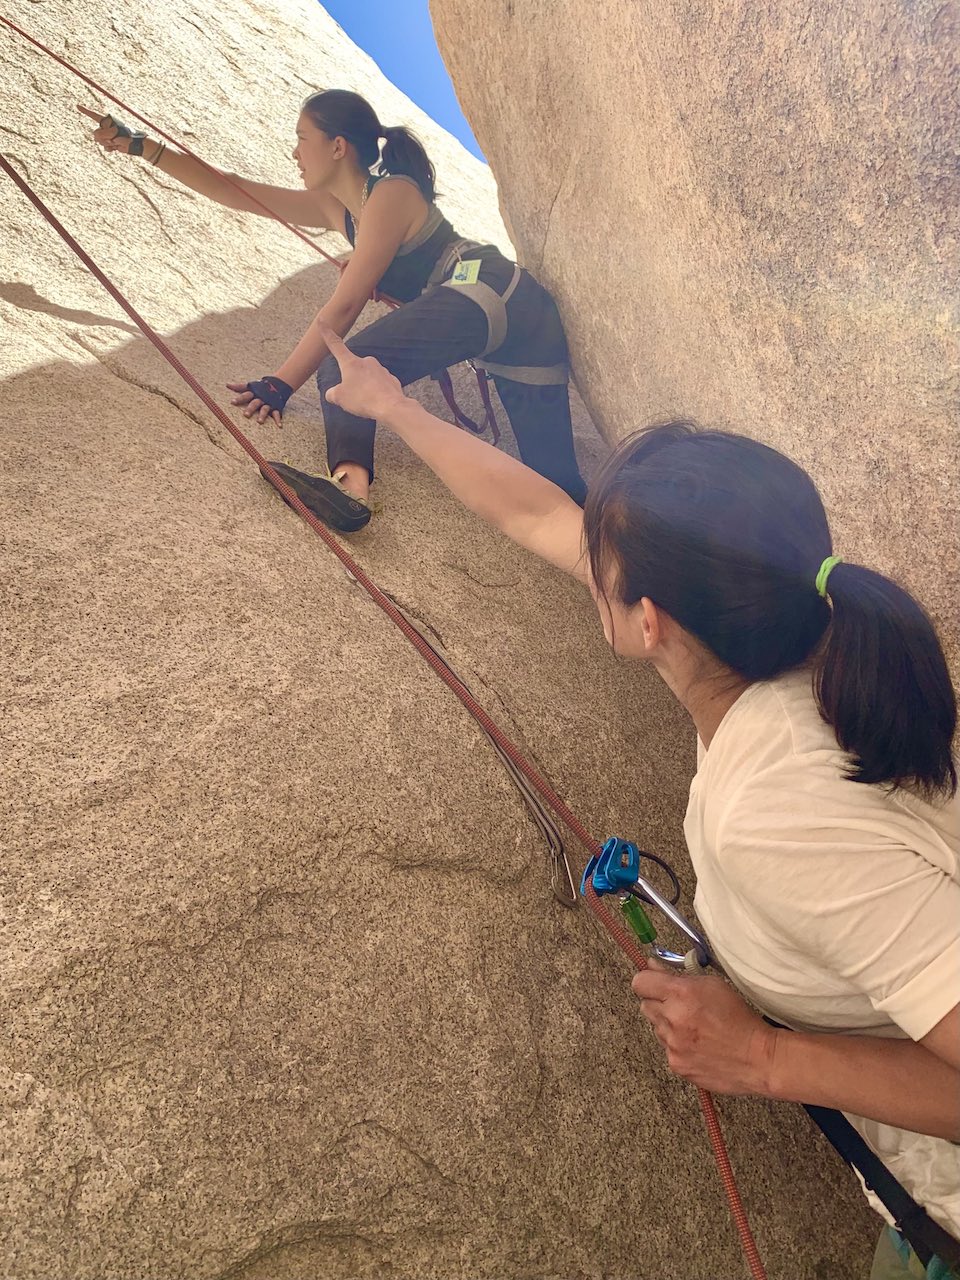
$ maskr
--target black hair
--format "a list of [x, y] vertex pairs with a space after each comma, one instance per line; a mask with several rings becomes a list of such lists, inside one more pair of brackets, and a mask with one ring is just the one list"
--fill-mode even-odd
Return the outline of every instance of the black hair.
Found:
[[[329, 138], [342, 137], [355, 147], [361, 166], [370, 169], [379, 161], [377, 172], [382, 176], [389, 174], [402, 174], [411, 177], [417, 184], [426, 200], [431, 203], [436, 196], [434, 167], [417, 137], [404, 126], [382, 127], [372, 106], [359, 94], [345, 90], [329, 90], [310, 95], [303, 103], [302, 109]], [[381, 154], [379, 144], [381, 139], [386, 140]]]
[[907, 592], [877, 572], [842, 561], [830, 571], [824, 599], [815, 585], [819, 568], [832, 551], [830, 529], [820, 497], [808, 473], [781, 453], [750, 438], [677, 420], [636, 433], [617, 447], [588, 494], [584, 518], [585, 545], [598, 590], [607, 582], [627, 608], [648, 597], [739, 676], [751, 681], [766, 680], [809, 663], [820, 712], [850, 760], [847, 776], [856, 782], [913, 788], [929, 796], [956, 792], [957, 774], [951, 750], [958, 709], [945, 658], [929, 616]]

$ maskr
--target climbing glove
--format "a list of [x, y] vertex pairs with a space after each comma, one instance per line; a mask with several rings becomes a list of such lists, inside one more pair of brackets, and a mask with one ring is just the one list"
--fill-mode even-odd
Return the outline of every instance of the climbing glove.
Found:
[[128, 154], [136, 156], [142, 156], [146, 134], [141, 131], [134, 131], [115, 118], [108, 114], [100, 119], [99, 128], [114, 127], [117, 137], [130, 139]]
[[246, 383], [246, 388], [257, 399], [272, 410], [282, 413], [288, 400], [293, 393], [293, 388], [284, 381], [273, 375], [267, 375], [258, 380]]

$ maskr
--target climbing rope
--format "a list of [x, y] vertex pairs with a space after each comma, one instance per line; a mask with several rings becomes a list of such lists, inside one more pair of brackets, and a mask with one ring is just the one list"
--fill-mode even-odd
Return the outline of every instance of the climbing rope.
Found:
[[[235, 177], [218, 169], [197, 155], [181, 141], [173, 137], [4, 16], [0, 13], [0, 21], [32, 45], [43, 52], [102, 96], [123, 110], [197, 163], [208, 172], [235, 189], [248, 201], [313, 249], [343, 274], [347, 264], [331, 255], [301, 230], [285, 220], [256, 197], [249, 193]], [[500, 434], [490, 397], [487, 373], [473, 365], [484, 410], [483, 420], [479, 424], [462, 412], [457, 405], [448, 371], [443, 369], [436, 377], [452, 412], [457, 425], [478, 435], [489, 429], [494, 443], [498, 443]], [[400, 302], [374, 289], [370, 301], [382, 303], [393, 310], [403, 306]]]
[[[142, 317], [1, 153], [0, 167], [163, 356], [252, 460], [283, 498], [323, 541], [352, 577], [364, 589], [463, 704], [503, 756], [571, 831], [593, 858], [601, 853], [601, 844], [592, 837], [548, 781], [524, 756], [476, 700], [468, 688], [397, 606], [367, 575], [358, 563], [277, 474], [271, 465], [207, 392], [148, 322]], [[711, 1096], [705, 1090], [697, 1089], [717, 1167], [753, 1280], [767, 1280], [737, 1187]], [[590, 884], [586, 895], [588, 904], [637, 969], [646, 969], [646, 960], [633, 939], [604, 906]], [[1, 21], [90, 84], [94, 83], [0, 15]], [[112, 95], [105, 94], [112, 102], [131, 110]], [[137, 119], [150, 124], [134, 112]]]

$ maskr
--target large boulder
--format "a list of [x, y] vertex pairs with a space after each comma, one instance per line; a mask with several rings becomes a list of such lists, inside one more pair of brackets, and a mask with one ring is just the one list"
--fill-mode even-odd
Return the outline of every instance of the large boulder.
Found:
[[839, 553], [894, 575], [924, 600], [942, 627], [953, 659], [960, 658], [957, 519], [960, 410], [960, 175], [960, 9], [955, 0], [877, 0], [833, 6], [802, 0], [756, 5], [600, 0], [587, 7], [573, 0], [430, 0], [437, 38], [467, 117], [492, 167], [518, 252], [558, 297], [570, 336], [579, 390], [610, 441], [659, 416], [693, 415], [705, 424], [742, 430], [782, 449], [807, 467], [825, 495]]
[[[296, 1278], [737, 1277], [742, 1267], [692, 1091], [670, 1076], [627, 988], [627, 970], [587, 916], [552, 900], [547, 853], [516, 792], [472, 721], [314, 535], [282, 505], [241, 450], [7, 180], [0, 183], [2, 713], [0, 1069], [0, 1274], [7, 1280], [292, 1280]], [[685, 868], [679, 819], [693, 762], [693, 733], [654, 675], [611, 657], [587, 594], [468, 516], [397, 441], [382, 440], [377, 520], [350, 544], [363, 566], [428, 632], [499, 721], [530, 751], [594, 832], [634, 835]], [[61, 68], [0, 27], [3, 151], [219, 400], [224, 381], [274, 368], [333, 286], [337, 272], [280, 227], [206, 203], [142, 164], [95, 150], [72, 104], [95, 101]], [[448, 212], [468, 235], [503, 239], [490, 173], [414, 108], [309, 0], [206, 6], [41, 0], [18, 15], [33, 33], [223, 167], [289, 184], [296, 107], [312, 86], [347, 85], [370, 95], [385, 120], [413, 122], [435, 158]], [[794, 1109], [749, 1102], [722, 1105], [735, 1162], [770, 1271], [805, 1280], [863, 1272], [873, 1223], [844, 1174]], [[254, 443], [304, 466], [323, 460], [319, 406], [309, 386], [293, 402], [282, 434], [252, 427]], [[604, 448], [578, 409], [579, 447], [589, 471]]]

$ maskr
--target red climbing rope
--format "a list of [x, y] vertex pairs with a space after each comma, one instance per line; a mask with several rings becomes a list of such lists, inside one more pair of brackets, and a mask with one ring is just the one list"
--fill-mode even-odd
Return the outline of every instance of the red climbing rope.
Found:
[[[753, 1280], [766, 1280], [766, 1273], [757, 1248], [739, 1192], [720, 1126], [712, 1095], [698, 1086], [697, 1092], [718, 1171]], [[643, 953], [635, 940], [617, 917], [607, 909], [589, 881], [586, 892], [587, 901], [604, 926], [638, 970], [644, 970], [648, 967]]]
[[[257, 465], [280, 494], [322, 540], [447, 685], [486, 732], [593, 857], [601, 853], [601, 845], [590, 834], [538, 770], [530, 764], [458, 678], [394, 604], [369, 577], [331, 533], [280, 478], [269, 463], [191, 374], [171, 349], [116, 288], [100, 268], [1, 154], [0, 166], [170, 364]], [[745, 1215], [710, 1094], [698, 1091], [716, 1161], [753, 1280], [767, 1280]], [[590, 906], [639, 970], [646, 967], [645, 959], [628, 934], [604, 908], [590, 886], [587, 896]]]
[[[223, 172], [197, 155], [181, 141], [173, 137], [39, 41], [0, 13], [1, 22], [77, 77], [102, 96], [118, 106], [216, 177], [235, 189], [248, 201], [288, 230], [312, 248], [342, 273], [347, 265], [328, 253], [312, 239], [246, 190], [232, 175]], [[445, 369], [438, 378], [457, 424], [480, 433], [489, 426], [494, 443], [498, 443], [500, 434], [487, 385], [487, 375], [476, 368], [477, 381], [485, 413], [483, 424], [478, 427], [457, 406], [449, 374]], [[396, 310], [401, 303], [375, 289], [370, 299]]]
[[[306, 507], [161, 338], [140, 315], [1, 153], [0, 167], [54, 229], [247, 454], [286, 501], [315, 532], [464, 705], [477, 722], [594, 858], [602, 849], [544, 777], [531, 765], [472, 695], [470, 691], [382, 590], [378, 587], [323, 524]], [[705, 1090], [697, 1089], [722, 1182], [753, 1280], [767, 1280], [739, 1195], [711, 1096]], [[590, 884], [587, 893], [588, 904], [638, 969], [647, 968], [644, 956], [626, 930], [605, 910]], [[44, 48], [1, 15], [0, 20], [37, 46]], [[109, 99], [130, 110], [110, 94]], [[74, 70], [53, 53], [57, 61]]]

